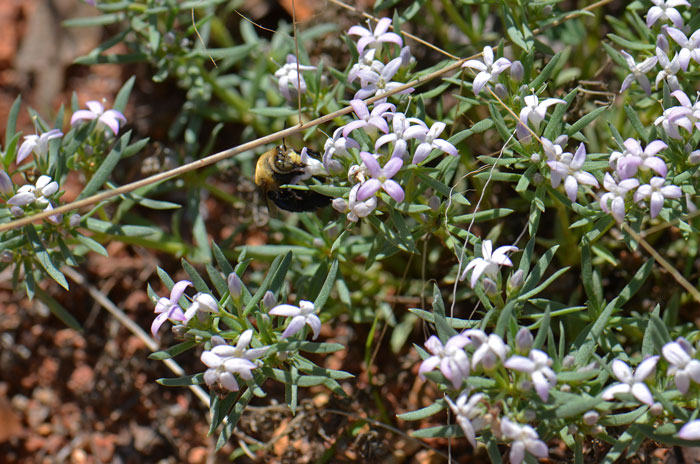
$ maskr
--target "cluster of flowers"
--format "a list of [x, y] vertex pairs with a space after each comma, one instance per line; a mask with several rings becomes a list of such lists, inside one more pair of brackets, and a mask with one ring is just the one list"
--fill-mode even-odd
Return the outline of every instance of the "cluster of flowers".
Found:
[[[470, 329], [452, 337], [443, 345], [436, 336], [431, 336], [424, 345], [431, 356], [424, 359], [419, 369], [419, 375], [424, 379], [424, 374], [438, 368], [454, 390], [460, 390], [471, 372], [479, 372], [483, 375], [497, 377], [506, 373], [503, 368], [527, 375], [528, 379], [516, 374], [513, 379], [523, 392], [533, 387], [538, 397], [544, 402], [548, 401], [550, 390], [557, 385], [557, 375], [552, 369], [552, 360], [545, 352], [532, 348], [533, 338], [527, 328], [520, 328], [515, 339], [515, 355], [508, 356], [511, 349], [497, 334], [489, 334], [477, 329]], [[518, 423], [507, 417], [500, 418], [493, 414], [494, 408], [489, 407], [489, 399], [485, 393], [472, 393], [467, 389], [461, 392], [456, 400], [446, 399], [467, 439], [472, 445], [476, 447], [476, 433], [489, 426], [497, 438], [512, 440], [510, 458], [512, 463], [523, 462], [525, 450], [540, 458], [548, 456], [546, 444], [540, 440], [535, 430], [530, 426]], [[660, 356], [645, 358], [633, 372], [628, 364], [618, 359], [612, 362], [611, 370], [617, 381], [601, 392], [601, 399], [613, 402], [618, 394], [631, 394], [635, 399], [661, 414], [662, 408], [661, 403], [656, 402], [645, 381], [653, 375]], [[662, 354], [668, 365], [667, 374], [674, 377], [676, 388], [685, 396], [689, 391], [691, 381], [700, 384], [700, 361], [696, 357], [697, 350], [683, 337], [663, 345]], [[677, 436], [687, 440], [700, 440], [700, 419], [686, 423], [680, 430]], [[586, 425], [596, 425], [601, 413], [591, 409], [581, 417]], [[466, 350], [471, 351], [471, 361]], [[569, 364], [565, 359], [563, 365]]]
[[[523, 328], [517, 334], [515, 344], [517, 354], [509, 357], [510, 347], [506, 345], [501, 337], [495, 334], [489, 334], [477, 329], [470, 329], [452, 337], [443, 345], [437, 336], [431, 336], [424, 345], [431, 355], [424, 359], [419, 369], [419, 376], [424, 379], [424, 375], [438, 367], [443, 376], [450, 382], [454, 390], [459, 390], [471, 372], [479, 371], [486, 375], [505, 368], [526, 374], [530, 379], [522, 379], [519, 385], [524, 389], [529, 389], [534, 386], [536, 393], [546, 403], [550, 389], [557, 384], [557, 376], [551, 368], [552, 361], [546, 353], [537, 349], [532, 349], [533, 337], [527, 329]], [[499, 417], [492, 412], [488, 406], [488, 397], [482, 393], [471, 394], [469, 389], [461, 392], [456, 401], [446, 397], [459, 425], [468, 441], [476, 447], [476, 433], [489, 426], [497, 438], [511, 440], [512, 444], [510, 455], [511, 462], [517, 464], [523, 461], [525, 450], [540, 458], [548, 456], [547, 444], [540, 440], [535, 430], [528, 425], [518, 423], [507, 417]], [[471, 361], [465, 349], [471, 349]]]
[[[223, 337], [216, 335], [211, 337], [211, 349], [202, 353], [201, 360], [208, 368], [204, 374], [205, 383], [210, 386], [215, 386], [230, 391], [239, 391], [239, 386], [234, 374], [245, 380], [252, 380], [252, 370], [263, 364], [261, 359], [270, 347], [248, 348], [255, 334], [251, 328], [240, 333], [236, 346], [229, 345]], [[218, 302], [211, 294], [200, 292], [192, 297], [186, 310], [180, 306], [181, 299], [186, 296], [184, 291], [193, 284], [185, 279], [174, 284], [168, 298], [162, 296], [155, 305], [156, 316], [151, 327], [151, 334], [159, 340], [158, 331], [167, 320], [177, 325], [172, 329], [178, 331], [192, 325], [191, 321], [196, 317], [200, 324], [207, 324], [210, 314], [218, 314], [222, 311]], [[314, 340], [319, 336], [321, 324], [313, 302], [301, 300], [298, 307], [287, 304], [275, 305], [274, 293], [267, 291], [262, 300], [262, 306], [269, 315], [291, 318], [289, 323], [279, 338], [284, 339], [291, 337], [303, 329], [306, 324], [312, 329]], [[235, 301], [240, 297], [243, 285], [237, 274], [231, 273], [227, 278], [229, 294]]]
[[[600, 197], [601, 209], [610, 214], [620, 223], [624, 220], [626, 209], [626, 196], [632, 196], [635, 203], [648, 201], [651, 217], [656, 217], [662, 209], [665, 200], [679, 198], [682, 193], [680, 187], [666, 184], [667, 167], [663, 159], [655, 155], [669, 146], [661, 140], [652, 141], [644, 150], [638, 140], [630, 138], [623, 143], [624, 151], [611, 153], [610, 164], [615, 173], [605, 173], [603, 186], [607, 192]], [[574, 154], [564, 151], [569, 138], [563, 135], [552, 141], [541, 137], [544, 154], [547, 158], [552, 188], [556, 188], [563, 183], [567, 197], [574, 203], [577, 198], [580, 184], [598, 188], [600, 184], [594, 175], [582, 169], [587, 157], [585, 144], [581, 143]], [[700, 104], [692, 105], [688, 97], [679, 89], [672, 94], [682, 104], [665, 111], [663, 116], [657, 121], [671, 138], [680, 138], [677, 127], [684, 127], [690, 134], [694, 125], [700, 129]], [[516, 127], [516, 133], [520, 142], [527, 143], [530, 139], [530, 128], [537, 132], [549, 106], [565, 103], [564, 99], [548, 98], [541, 101], [535, 94], [523, 97], [523, 104]], [[504, 70], [514, 65], [506, 58], [500, 58], [495, 61], [490, 47], [486, 47], [483, 52], [484, 62], [473, 60], [467, 61], [464, 66], [479, 70], [472, 86], [477, 95], [489, 83], [493, 83]], [[695, 150], [690, 157], [694, 164], [700, 161], [700, 150]], [[532, 162], [540, 162], [540, 155], [536, 153], [532, 156]], [[657, 176], [648, 175], [652, 170]], [[501, 84], [496, 84], [496, 93]], [[640, 179], [634, 178], [636, 174]], [[500, 91], [505, 92], [505, 87]]]
[[[544, 402], [548, 401], [550, 390], [557, 385], [557, 375], [552, 369], [552, 360], [544, 351], [532, 348], [534, 338], [526, 328], [520, 328], [515, 337], [515, 355], [509, 356], [511, 349], [500, 336], [475, 329], [469, 329], [448, 339], [444, 344], [434, 334], [424, 344], [430, 355], [423, 360], [419, 369], [419, 375], [424, 379], [425, 374], [438, 368], [454, 390], [460, 390], [470, 374], [477, 371], [484, 375], [497, 377], [503, 375], [506, 369], [525, 374], [530, 378], [523, 379], [516, 374], [514, 379], [521, 390], [526, 391], [533, 387], [538, 397]], [[494, 409], [489, 407], [488, 397], [483, 393], [471, 394], [470, 388], [461, 392], [456, 400], [445, 397], [467, 439], [475, 447], [477, 432], [489, 426], [497, 438], [511, 441], [510, 460], [514, 463], [522, 463], [526, 451], [539, 458], [548, 456], [548, 449], [532, 427], [493, 414]], [[633, 372], [627, 363], [618, 359], [613, 360], [611, 370], [617, 381], [601, 392], [601, 399], [613, 402], [617, 394], [630, 394], [640, 402], [657, 411], [661, 411], [661, 404], [654, 401], [654, 397], [645, 382], [653, 374], [660, 357], [656, 355], [645, 358]], [[697, 350], [684, 338], [680, 337], [675, 341], [667, 343], [662, 347], [662, 355], [668, 364], [667, 375], [673, 376], [676, 387], [681, 394], [686, 395], [690, 389], [691, 381], [700, 384], [700, 360], [696, 359]], [[506, 253], [518, 250], [513, 246], [502, 246], [493, 251], [493, 245], [488, 239], [482, 243], [482, 257], [473, 259], [466, 267], [462, 279], [471, 271], [470, 283], [473, 288], [481, 277], [485, 276], [483, 283], [485, 288], [497, 278], [499, 266], [513, 266]], [[687, 440], [700, 440], [700, 420], [693, 420], [683, 426], [677, 435]], [[595, 425], [601, 416], [597, 411], [591, 410], [581, 416], [587, 426]], [[568, 366], [574, 358], [569, 357], [561, 365]]]
[[[7, 202], [13, 215], [17, 217], [23, 216], [28, 209], [40, 209], [46, 211], [54, 210], [54, 204], [51, 199], [59, 190], [59, 184], [48, 175], [41, 175], [34, 185], [29, 184], [19, 187], [16, 191], [9, 175], [4, 171], [0, 169], [0, 194], [11, 195]], [[114, 136], [118, 133], [120, 125], [127, 121], [121, 112], [111, 109], [106, 111], [101, 103], [97, 101], [90, 101], [86, 104], [89, 109], [76, 111], [71, 118], [71, 125], [76, 125], [84, 121], [97, 120], [97, 126], [101, 129], [107, 127]], [[53, 129], [43, 133], [25, 136], [22, 144], [17, 152], [15, 161], [18, 166], [32, 153], [40, 159], [45, 159], [49, 152], [49, 142], [65, 135], [58, 129]], [[49, 221], [58, 225], [64, 218], [61, 214], [49, 216]], [[76, 214], [71, 216], [70, 223], [71, 227], [77, 226], [81, 216]]]
[[[655, 85], [658, 90], [660, 82], [665, 81], [671, 90], [680, 90], [680, 85], [676, 75], [682, 69], [685, 73], [688, 69], [691, 58], [700, 64], [700, 29], [695, 31], [689, 38], [683, 31], [684, 27], [683, 19], [676, 7], [681, 6], [691, 6], [686, 0], [651, 0], [655, 4], [647, 11], [647, 26], [651, 28], [658, 22], [670, 21], [674, 27], [666, 25], [661, 26], [661, 31], [665, 34], [658, 34], [656, 44], [655, 55], [647, 58], [638, 65], [630, 54], [625, 51], [621, 51], [631, 74], [626, 77], [621, 87], [621, 92], [626, 90], [635, 80], [649, 96], [651, 93], [651, 84], [646, 75], [658, 64], [661, 69], [656, 76]], [[681, 49], [674, 54], [673, 58], [669, 58], [670, 48], [668, 38], [672, 39]]]
[[[658, 64], [661, 68], [656, 77], [655, 85], [657, 89], [664, 80], [680, 105], [664, 109], [663, 114], [656, 119], [655, 123], [669, 139], [680, 141], [687, 156], [687, 164], [694, 165], [700, 163], [700, 150], [693, 150], [689, 142], [695, 128], [700, 129], [700, 103], [693, 104], [681, 87], [677, 74], [688, 71], [690, 60], [700, 63], [700, 30], [695, 31], [688, 39], [683, 31], [683, 19], [676, 7], [690, 5], [686, 0], [653, 0], [654, 6], [647, 11], [647, 26], [652, 27], [656, 22], [670, 21], [674, 27], [663, 25], [656, 41], [655, 56], [649, 57], [638, 65], [627, 51], [621, 51], [631, 72], [624, 80], [620, 92], [625, 91], [635, 79], [647, 94], [651, 95], [651, 85], [646, 75]], [[600, 199], [601, 208], [612, 215], [620, 223], [625, 217], [625, 200], [634, 190], [633, 203], [648, 200], [651, 218], [656, 217], [660, 212], [666, 199], [676, 199], [682, 196], [681, 188], [666, 182], [667, 169], [666, 162], [658, 154], [670, 146], [662, 140], [653, 140], [643, 149], [639, 140], [629, 138], [623, 144], [625, 150], [613, 152], [610, 158], [610, 166], [614, 173], [605, 173], [604, 188], [608, 191]], [[670, 59], [670, 46], [668, 38], [672, 39], [680, 48]], [[690, 211], [696, 208], [687, 198], [687, 205]], [[688, 134], [685, 138], [678, 129], [683, 128]]]
[[[360, 37], [357, 43], [358, 61], [350, 69], [348, 79], [350, 83], [359, 80], [360, 86], [350, 103], [357, 119], [335, 130], [324, 146], [323, 165], [327, 173], [336, 174], [347, 171], [348, 180], [352, 186], [347, 198], [336, 198], [332, 204], [337, 211], [347, 214], [348, 220], [355, 222], [373, 212], [377, 206], [377, 193], [382, 190], [398, 203], [405, 199], [404, 190], [394, 178], [402, 168], [409, 155], [409, 144], [412, 139], [419, 141], [412, 155], [411, 164], [421, 164], [434, 149], [458, 157], [457, 149], [451, 143], [439, 137], [447, 126], [441, 122], [436, 122], [430, 127], [421, 119], [408, 116], [383, 98], [374, 103], [371, 109], [362, 100], [374, 96], [381, 96], [403, 85], [392, 80], [400, 69], [409, 67], [412, 62], [410, 47], [404, 46], [400, 35], [388, 31], [392, 21], [388, 18], [382, 18], [375, 27], [352, 26], [347, 34]], [[287, 64], [275, 73], [281, 93], [287, 98], [291, 85], [294, 90], [304, 92], [307, 87], [302, 77], [297, 73], [297, 59], [291, 55], [287, 58]], [[383, 43], [391, 43], [401, 47], [399, 56], [385, 63], [377, 59]], [[373, 152], [362, 151], [359, 143], [349, 136], [352, 131], [363, 130], [374, 142]], [[390, 156], [378, 153], [381, 147], [392, 145]], [[316, 69], [310, 66], [298, 66], [301, 71]], [[352, 152], [353, 148], [359, 153], [360, 163]], [[412, 87], [397, 93], [404, 94], [412, 92]]]

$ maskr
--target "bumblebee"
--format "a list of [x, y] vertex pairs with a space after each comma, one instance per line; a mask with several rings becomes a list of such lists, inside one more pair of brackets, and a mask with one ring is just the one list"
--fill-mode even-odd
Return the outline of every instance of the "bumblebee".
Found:
[[309, 158], [307, 154], [310, 150], [304, 149], [301, 155], [283, 145], [272, 149], [262, 154], [257, 161], [255, 172], [255, 183], [265, 192], [268, 199], [281, 209], [292, 212], [314, 211], [329, 204], [332, 198], [310, 190], [301, 190], [281, 186], [286, 185], [293, 185], [320, 173], [320, 163], [317, 159]]

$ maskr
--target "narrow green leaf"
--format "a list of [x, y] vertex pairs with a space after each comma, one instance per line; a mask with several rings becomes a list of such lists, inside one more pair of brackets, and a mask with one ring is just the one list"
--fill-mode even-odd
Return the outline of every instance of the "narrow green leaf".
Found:
[[149, 359], [158, 360], [163, 360], [172, 358], [198, 345], [198, 343], [194, 341], [185, 341], [163, 350], [158, 351], [153, 353], [148, 356]]
[[77, 199], [82, 199], [94, 194], [103, 186], [121, 158], [122, 152], [129, 142], [131, 135], [131, 131], [127, 131], [117, 142], [78, 197]]
[[199, 373], [197, 374], [189, 375], [176, 378], [161, 378], [155, 380], [160, 385], [174, 387], [183, 386], [198, 385], [204, 382], [203, 377], [203, 373]]
[[433, 303], [432, 307], [434, 315], [436, 328], [438, 336], [443, 344], [447, 342], [448, 339], [457, 334], [457, 331], [449, 325], [446, 319], [446, 316], [444, 304], [440, 290], [436, 283], [433, 287]]
[[322, 288], [314, 302], [314, 306], [317, 311], [321, 310], [325, 304], [330, 294], [335, 283], [339, 264], [337, 260], [333, 260], [329, 271], [325, 280]]
[[69, 286], [65, 277], [54, 263], [43, 243], [39, 237], [33, 225], [29, 225], [24, 228], [25, 233], [30, 241], [36, 257], [40, 264], [51, 278], [61, 285], [64, 289], [69, 290]]
[[421, 420], [434, 415], [446, 408], [446, 402], [441, 399], [434, 403], [429, 406], [413, 411], [401, 414], [397, 414], [397, 418], [404, 421], [414, 421]]
[[[51, 296], [44, 291], [40, 286], [34, 286], [34, 290], [37, 298], [43, 302], [57, 318], [63, 322], [67, 326], [77, 331], [82, 331], [82, 328], [80, 324], [70, 312], [62, 305]], [[33, 279], [31, 272], [26, 276], [32, 276], [31, 279]]]

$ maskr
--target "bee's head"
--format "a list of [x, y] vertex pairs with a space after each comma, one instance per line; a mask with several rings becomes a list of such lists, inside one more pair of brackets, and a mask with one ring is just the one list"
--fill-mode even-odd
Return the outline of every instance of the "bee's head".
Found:
[[294, 172], [296, 173], [304, 167], [300, 156], [294, 150], [290, 149], [283, 145], [277, 147], [272, 168], [277, 174], [286, 174]]

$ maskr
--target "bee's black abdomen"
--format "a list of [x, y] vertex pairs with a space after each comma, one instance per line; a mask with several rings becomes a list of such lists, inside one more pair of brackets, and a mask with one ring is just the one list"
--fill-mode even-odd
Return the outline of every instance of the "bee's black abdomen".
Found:
[[279, 208], [287, 211], [294, 212], [314, 211], [330, 204], [332, 198], [310, 190], [301, 190], [286, 188], [279, 189], [267, 192], [268, 198]]

